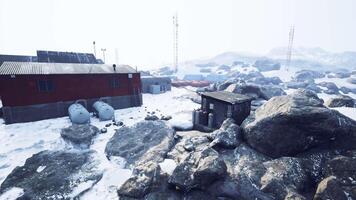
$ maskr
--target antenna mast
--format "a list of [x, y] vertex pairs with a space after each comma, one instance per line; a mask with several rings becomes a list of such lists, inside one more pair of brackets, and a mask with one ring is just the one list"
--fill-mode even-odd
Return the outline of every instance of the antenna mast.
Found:
[[294, 37], [294, 25], [290, 28], [289, 35], [289, 40], [287, 52], [286, 67], [287, 72], [290, 66], [292, 54], [293, 43]]
[[173, 17], [173, 67], [176, 74], [178, 70], [178, 14], [176, 13]]

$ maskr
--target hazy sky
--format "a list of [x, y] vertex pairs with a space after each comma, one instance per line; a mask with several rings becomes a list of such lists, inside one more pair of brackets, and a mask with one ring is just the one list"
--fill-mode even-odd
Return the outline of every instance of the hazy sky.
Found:
[[107, 48], [107, 62], [115, 62], [114, 56], [115, 48], [119, 50], [119, 62], [136, 66], [150, 66], [171, 63], [173, 52], [173, 34], [172, 17], [177, 10], [179, 17], [179, 47], [180, 61], [211, 56], [227, 51], [239, 51], [263, 54], [268, 52], [272, 47], [287, 46], [290, 25], [295, 24], [295, 46], [320, 47], [332, 51], [356, 51], [356, 0], [0, 0], [0, 53], [7, 54], [29, 54], [34, 55], [36, 49], [88, 52], [92, 52], [92, 41], [96, 40], [98, 58], [103, 57], [99, 48]]

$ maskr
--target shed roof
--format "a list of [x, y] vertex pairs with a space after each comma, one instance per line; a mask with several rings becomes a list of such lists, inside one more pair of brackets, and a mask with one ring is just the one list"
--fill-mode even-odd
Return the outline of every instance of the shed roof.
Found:
[[245, 95], [232, 93], [231, 92], [223, 91], [217, 91], [215, 92], [206, 92], [202, 93], [202, 96], [204, 96], [208, 97], [222, 101], [233, 104], [246, 102], [252, 100], [251, 98]]
[[131, 67], [127, 65], [122, 65], [116, 66], [116, 70], [115, 72], [112, 65], [102, 64], [93, 64], [71, 63], [49, 63], [27, 62], [4, 62], [0, 67], [0, 75], [19, 75], [24, 74], [28, 75], [35, 74], [100, 74], [123, 73], [136, 73], [136, 70]]

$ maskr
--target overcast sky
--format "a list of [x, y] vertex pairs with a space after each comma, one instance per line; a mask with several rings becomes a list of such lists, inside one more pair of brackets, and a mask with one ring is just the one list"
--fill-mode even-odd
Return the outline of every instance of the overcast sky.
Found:
[[115, 47], [119, 52], [119, 62], [136, 66], [152, 66], [171, 63], [173, 54], [173, 32], [172, 17], [177, 10], [179, 17], [179, 47], [180, 61], [212, 56], [227, 51], [249, 52], [261, 54], [267, 53], [271, 48], [288, 45], [288, 33], [291, 25], [295, 25], [295, 46], [320, 47], [333, 52], [356, 50], [356, 0], [351, 0], [0, 0], [0, 54], [26, 54], [35, 55], [36, 49], [49, 50], [93, 52], [92, 41], [96, 40], [98, 57], [102, 58], [100, 48], [107, 48], [108, 62], [115, 62]]

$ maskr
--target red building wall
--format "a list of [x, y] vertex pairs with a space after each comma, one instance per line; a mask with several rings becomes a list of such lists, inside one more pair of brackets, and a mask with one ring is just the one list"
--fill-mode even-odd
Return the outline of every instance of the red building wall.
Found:
[[[56, 102], [63, 101], [71, 101], [81, 99], [87, 99], [111, 96], [121, 96], [137, 94], [141, 91], [141, 81], [139, 73], [133, 73], [131, 80], [128, 76], [128, 74], [67, 74], [37, 75], [16, 75], [14, 79], [9, 75], [0, 75], [0, 93], [3, 106], [21, 106]], [[49, 92], [40, 92], [38, 88], [38, 80], [52, 80], [54, 87], [53, 91]], [[109, 81], [113, 79], [117, 79], [119, 83], [119, 88], [112, 88]]]

